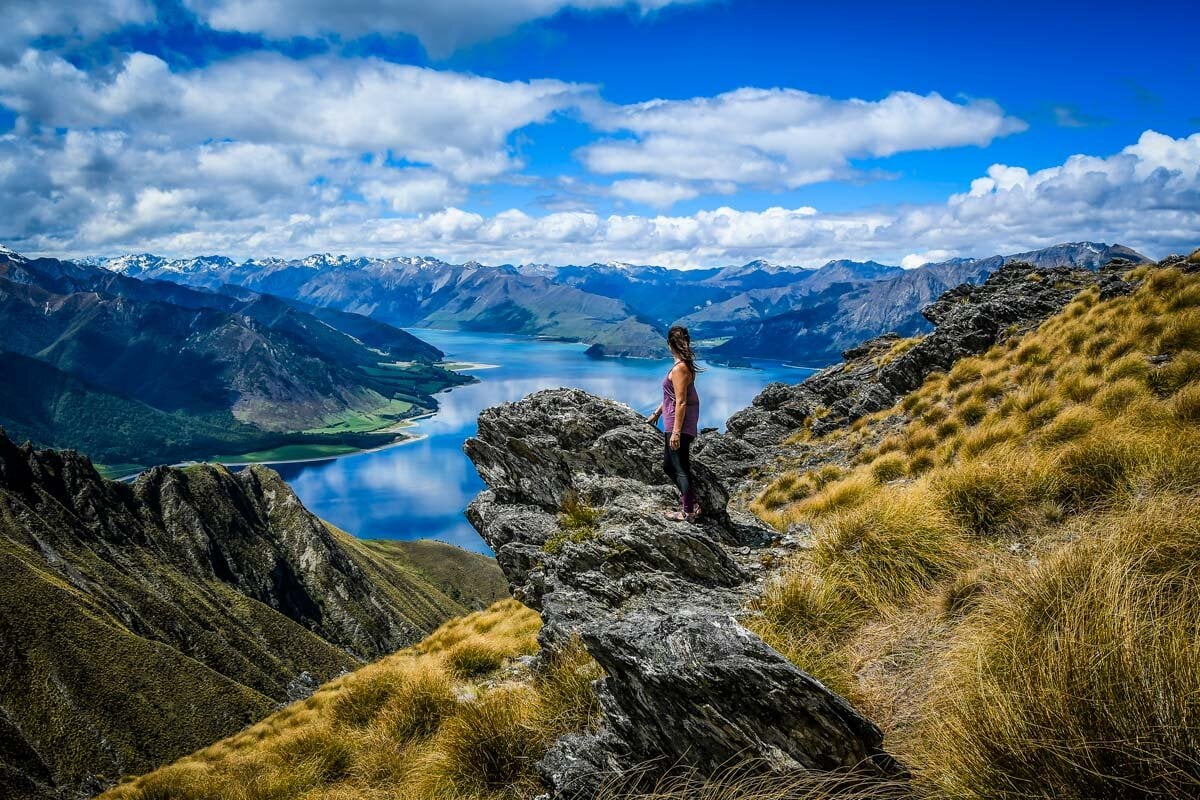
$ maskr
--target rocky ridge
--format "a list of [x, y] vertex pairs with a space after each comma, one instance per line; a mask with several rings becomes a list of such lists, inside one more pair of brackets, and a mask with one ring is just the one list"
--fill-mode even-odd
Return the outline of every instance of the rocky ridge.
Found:
[[1038, 324], [1064, 307], [1082, 289], [1096, 284], [1104, 297], [1131, 290], [1120, 274], [1131, 265], [1119, 262], [1097, 272], [1008, 264], [979, 286], [963, 286], [946, 293], [924, 311], [936, 330], [908, 348], [897, 348], [898, 337], [884, 336], [847, 351], [846, 360], [793, 387], [774, 383], [728, 422], [726, 434], [702, 433], [693, 459], [706, 520], [696, 526], [668, 521], [662, 515], [678, 496], [659, 466], [662, 436], [631, 408], [575, 390], [549, 390], [484, 411], [465, 449], [489, 487], [468, 507], [467, 516], [495, 552], [516, 597], [541, 612], [543, 649], [553, 651], [577, 636], [607, 674], [595, 685], [604, 715], [598, 730], [562, 737], [538, 766], [555, 798], [592, 798], [613, 777], [639, 770], [652, 780], [668, 768], [686, 768], [708, 776], [740, 760], [777, 773], [800, 769], [854, 771], [866, 777], [901, 777], [905, 768], [885, 752], [881, 731], [835, 694], [783, 658], [737, 621], [780, 557], [805, 544], [804, 530], [781, 536], [729, 502], [730, 490], [742, 488], [785, 451], [784, 440], [807, 427], [815, 437], [893, 404], [931, 373]]
[[446, 594], [403, 557], [368, 548], [313, 516], [275, 471], [256, 466], [237, 473], [213, 465], [149, 469], [130, 484], [104, 480], [80, 453], [19, 447], [0, 431], [0, 797], [92, 796], [124, 774], [149, 770], [232, 733], [341, 673], [417, 641], [442, 622], [472, 609]]

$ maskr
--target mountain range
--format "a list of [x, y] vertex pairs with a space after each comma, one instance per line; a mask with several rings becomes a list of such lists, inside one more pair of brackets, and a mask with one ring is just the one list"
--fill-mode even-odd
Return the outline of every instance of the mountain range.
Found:
[[500, 332], [585, 342], [593, 355], [665, 357], [665, 331], [672, 324], [687, 325], [707, 356], [733, 362], [752, 357], [820, 363], [835, 361], [844, 347], [891, 330], [906, 334], [929, 330], [919, 310], [946, 290], [965, 282], [978, 283], [1002, 264], [1019, 259], [1039, 267], [1070, 266], [1099, 267], [1118, 257], [1144, 263], [1145, 256], [1120, 245], [1077, 242], [1021, 253], [977, 259], [957, 259], [905, 269], [872, 261], [834, 260], [816, 268], [775, 265], [761, 259], [738, 266], [690, 270], [620, 263], [595, 263], [584, 266], [450, 264], [431, 257], [357, 258], [325, 254], [299, 259], [255, 259], [239, 263], [221, 255], [172, 260], [146, 254], [91, 261], [120, 274], [225, 291], [230, 284], [319, 307], [357, 313], [392, 325]]
[[372, 446], [395, 440], [395, 432], [379, 432], [406, 416], [437, 408], [432, 394], [470, 379], [439, 366], [442, 352], [408, 333], [373, 318], [238, 288], [224, 294], [165, 281], [139, 280], [86, 263], [24, 258], [10, 251], [0, 254], [0, 365], [8, 378], [0, 389], [0, 423], [13, 435], [39, 444], [83, 449], [99, 461], [112, 464], [148, 464], [220, 454], [235, 454], [284, 446]]
[[0, 796], [90, 796], [123, 775], [153, 767], [235, 731], [338, 674], [419, 640], [444, 621], [507, 596], [506, 584], [492, 559], [439, 543], [362, 542], [312, 516], [276, 472], [259, 466], [235, 474], [218, 465], [149, 469], [129, 484], [103, 479], [80, 454], [18, 447], [0, 431], [0, 748]]

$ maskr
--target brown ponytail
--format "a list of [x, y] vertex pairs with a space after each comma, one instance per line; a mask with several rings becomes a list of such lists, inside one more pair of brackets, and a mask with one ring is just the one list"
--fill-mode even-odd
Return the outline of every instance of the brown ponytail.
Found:
[[668, 343], [675, 353], [686, 365], [693, 375], [704, 370], [696, 365], [696, 357], [691, 344], [690, 335], [686, 327], [676, 325], [670, 328], [668, 334]]

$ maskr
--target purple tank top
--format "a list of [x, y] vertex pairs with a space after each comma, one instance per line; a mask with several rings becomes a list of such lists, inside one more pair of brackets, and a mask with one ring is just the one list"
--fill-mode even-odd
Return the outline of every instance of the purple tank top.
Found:
[[[682, 433], [697, 436], [697, 426], [699, 417], [700, 403], [699, 397], [693, 380], [689, 386], [684, 418], [682, 428]], [[676, 396], [669, 372], [662, 382], [663, 396], [663, 410], [664, 430], [671, 433], [674, 429]]]

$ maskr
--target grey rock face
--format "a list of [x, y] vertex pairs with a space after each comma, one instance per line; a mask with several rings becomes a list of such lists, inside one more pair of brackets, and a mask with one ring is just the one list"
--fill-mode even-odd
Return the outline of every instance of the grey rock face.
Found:
[[[606, 777], [652, 761], [713, 773], [738, 760], [753, 758], [772, 770], [858, 768], [877, 776], [902, 770], [882, 749], [882, 733], [845, 701], [786, 660], [738, 622], [740, 610], [762, 569], [756, 556], [777, 537], [753, 518], [726, 510], [727, 494], [706, 464], [694, 461], [705, 522], [697, 525], [668, 521], [663, 514], [678, 496], [660, 467], [662, 436], [631, 408], [576, 390], [541, 391], [521, 401], [489, 409], [480, 416], [479, 433], [464, 448], [489, 486], [469, 507], [466, 515], [493, 549], [518, 598], [542, 612], [542, 647], [552, 651], [577, 635], [608, 675], [597, 686], [604, 722], [597, 733], [572, 735], [559, 741], [540, 765], [547, 781], [559, 797], [592, 797]], [[558, 519], [565, 497], [576, 496], [599, 512], [594, 529], [566, 537]]]

